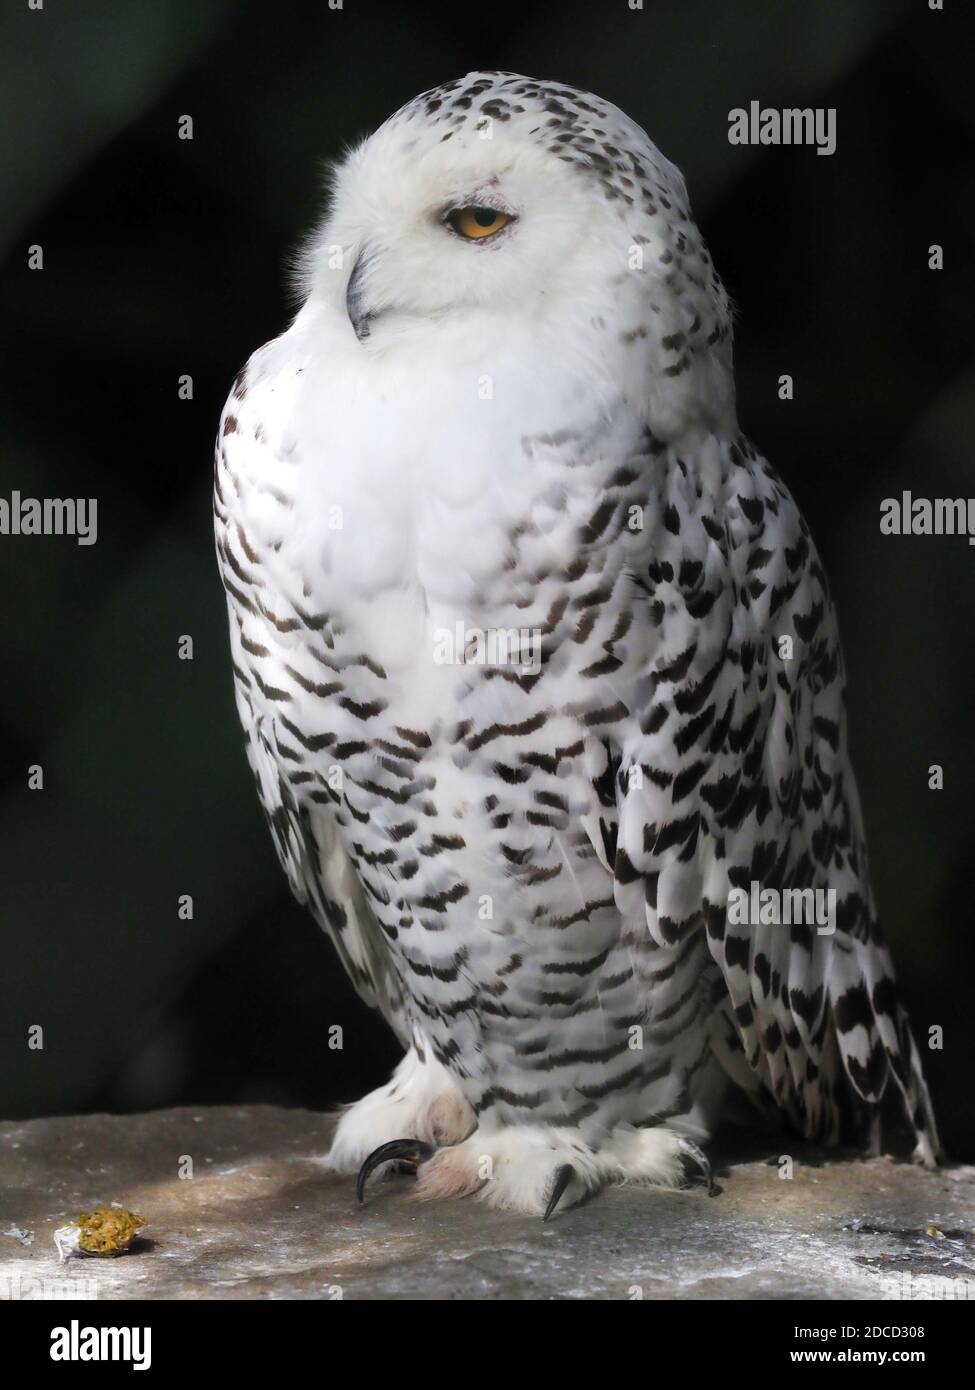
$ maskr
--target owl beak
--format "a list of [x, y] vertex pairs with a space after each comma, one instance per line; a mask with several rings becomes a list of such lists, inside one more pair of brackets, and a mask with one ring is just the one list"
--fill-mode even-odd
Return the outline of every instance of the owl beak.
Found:
[[365, 304], [364, 291], [364, 274], [368, 266], [370, 257], [364, 248], [358, 255], [349, 278], [346, 293], [346, 304], [347, 314], [357, 338], [361, 342], [369, 336], [370, 321], [373, 316]]

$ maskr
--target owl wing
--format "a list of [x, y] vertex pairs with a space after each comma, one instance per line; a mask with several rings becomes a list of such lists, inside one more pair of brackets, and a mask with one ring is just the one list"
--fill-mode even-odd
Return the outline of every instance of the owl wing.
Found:
[[[837, 1050], [853, 1093], [868, 1107], [877, 1106], [890, 1085], [901, 1095], [924, 1159], [938, 1152], [938, 1139], [916, 1048], [872, 902], [858, 797], [847, 753], [842, 656], [824, 573], [797, 505], [768, 465], [741, 439], [724, 452], [718, 489], [690, 489], [680, 466], [664, 472], [659, 507], [665, 518], [649, 569], [632, 578], [659, 616], [659, 647], [640, 689], [646, 695], [615, 743], [605, 745], [602, 773], [593, 779], [601, 802], [597, 851], [606, 854], [618, 907], [631, 918], [641, 913], [657, 945], [677, 949], [690, 933], [704, 931], [727, 992], [718, 1009], [715, 1048], [733, 1078], [753, 1091], [756, 1083], [808, 1135], [835, 1139], [839, 1110]], [[835, 931], [805, 921], [780, 926], [751, 920], [752, 884], [764, 889], [835, 892]]]
[[[307, 905], [332, 942], [351, 981], [365, 1002], [379, 1009], [404, 1043], [410, 1042], [401, 989], [385, 963], [381, 931], [340, 834], [334, 812], [344, 797], [340, 781], [333, 785], [328, 752], [335, 739], [325, 728], [316, 736], [303, 731], [289, 714], [294, 680], [275, 682], [275, 667], [288, 664], [290, 647], [297, 635], [317, 634], [322, 644], [321, 660], [328, 662], [326, 625], [320, 616], [306, 612], [298, 600], [302, 590], [300, 575], [282, 575], [281, 545], [289, 513], [287, 435], [276, 423], [287, 418], [302, 365], [299, 360], [276, 361], [274, 343], [256, 353], [236, 380], [222, 416], [214, 467], [214, 512], [217, 561], [227, 596], [236, 702], [247, 743], [247, 755], [280, 862], [298, 901]], [[309, 701], [315, 701], [316, 690], [307, 689]]]

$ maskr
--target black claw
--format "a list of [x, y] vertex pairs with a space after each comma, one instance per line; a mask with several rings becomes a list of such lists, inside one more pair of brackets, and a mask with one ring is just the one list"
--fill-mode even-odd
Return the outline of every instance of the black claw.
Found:
[[564, 1164], [558, 1168], [556, 1172], [551, 1193], [543, 1218], [543, 1222], [547, 1222], [554, 1212], [560, 1200], [574, 1175], [574, 1167], [570, 1164]]
[[696, 1163], [702, 1175], [709, 1196], [715, 1196], [720, 1191], [715, 1182], [710, 1162], [703, 1150], [695, 1143], [688, 1139], [683, 1139], [681, 1145], [682, 1150]]
[[431, 1158], [436, 1151], [435, 1146], [413, 1138], [406, 1138], [388, 1142], [375, 1149], [365, 1160], [361, 1166], [356, 1179], [356, 1196], [359, 1203], [363, 1204], [366, 1182], [371, 1173], [378, 1167], [387, 1162], [394, 1161], [408, 1165], [414, 1169], [418, 1164]]

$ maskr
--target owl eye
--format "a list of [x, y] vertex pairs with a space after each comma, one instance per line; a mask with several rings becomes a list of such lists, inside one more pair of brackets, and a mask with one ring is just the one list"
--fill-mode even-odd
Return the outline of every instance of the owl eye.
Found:
[[475, 205], [455, 209], [448, 213], [445, 219], [448, 226], [458, 235], [469, 240], [482, 240], [492, 236], [514, 220], [512, 215], [493, 208]]

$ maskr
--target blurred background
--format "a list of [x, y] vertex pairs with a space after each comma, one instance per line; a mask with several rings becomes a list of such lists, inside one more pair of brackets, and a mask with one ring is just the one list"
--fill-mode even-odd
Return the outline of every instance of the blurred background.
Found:
[[[283, 329], [291, 314], [288, 257], [320, 212], [323, 164], [416, 93], [477, 67], [515, 70], [588, 88], [624, 107], [685, 172], [697, 216], [738, 309], [737, 372], [741, 423], [797, 493], [831, 574], [848, 658], [852, 733], [879, 903], [917, 1030], [944, 1029], [944, 1050], [925, 1053], [943, 1129], [954, 1156], [975, 1158], [975, 927], [972, 922], [975, 644], [975, 553], [963, 538], [881, 537], [879, 501], [907, 489], [930, 498], [974, 495], [975, 349], [975, 116], [971, 72], [975, 9], [950, 0], [941, 14], [921, 0], [648, 0], [636, 11], [626, 1], [494, 0], [487, 6], [327, 0], [75, 0], [34, 10], [9, 0], [0, 21], [0, 240], [4, 354], [0, 383], [0, 496], [98, 497], [98, 544], [81, 548], [69, 537], [0, 537], [0, 727], [5, 747], [0, 811], [0, 1113], [10, 1118], [71, 1111], [262, 1101], [318, 1107], [352, 1098], [383, 1079], [398, 1053], [380, 1021], [360, 1005], [313, 921], [291, 901], [254, 793], [233, 705], [224, 602], [213, 559], [210, 513], [211, 445], [228, 384], [251, 350]], [[764, 105], [836, 107], [838, 152], [729, 146], [728, 111], [756, 99]], [[778, 375], [795, 376], [795, 400], [778, 400]], [[27, 270], [29, 245], [43, 246], [44, 271]], [[28, 790], [29, 765], [44, 766], [44, 791]], [[930, 244], [944, 245], [944, 270], [928, 269]], [[928, 790], [928, 767], [944, 766], [944, 790]], [[176, 138], [180, 116], [193, 116], [193, 140]], [[44, 1027], [44, 1049], [27, 1048], [28, 1028]], [[180, 636], [193, 637], [194, 660], [178, 660]], [[181, 375], [193, 376], [193, 399], [178, 399]], [[177, 915], [182, 894], [193, 895], [192, 921]], [[327, 1046], [333, 1025], [344, 1028], [344, 1050]]]

